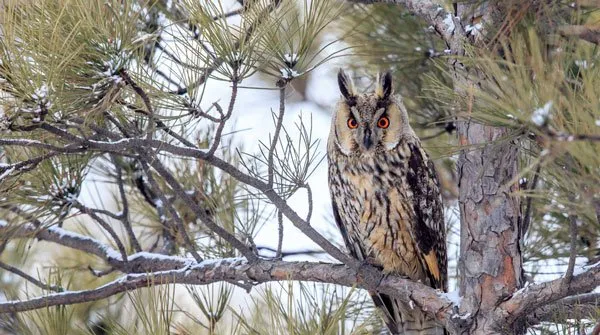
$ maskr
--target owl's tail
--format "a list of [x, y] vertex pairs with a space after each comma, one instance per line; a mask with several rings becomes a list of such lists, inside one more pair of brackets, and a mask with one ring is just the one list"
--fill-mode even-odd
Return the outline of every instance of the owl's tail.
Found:
[[444, 327], [416, 307], [412, 308], [400, 301], [386, 295], [378, 294], [371, 294], [376, 307], [378, 307], [383, 313], [383, 317], [387, 327], [393, 335], [446, 335], [448, 334]]

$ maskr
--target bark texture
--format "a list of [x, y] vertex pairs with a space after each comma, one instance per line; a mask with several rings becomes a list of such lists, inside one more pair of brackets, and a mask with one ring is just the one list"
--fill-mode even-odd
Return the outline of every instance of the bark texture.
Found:
[[497, 329], [488, 316], [500, 302], [511, 296], [522, 285], [521, 276], [522, 261], [519, 245], [519, 218], [520, 212], [519, 199], [512, 195], [518, 185], [511, 183], [518, 172], [517, 165], [517, 147], [513, 143], [497, 142], [504, 134], [504, 130], [473, 123], [467, 120], [458, 124], [461, 145], [465, 147], [461, 153], [458, 163], [461, 227], [460, 270], [461, 274], [460, 291], [462, 298], [461, 310], [470, 311], [473, 323], [469, 327], [470, 334], [519, 333], [518, 324], [509, 325], [509, 329]]

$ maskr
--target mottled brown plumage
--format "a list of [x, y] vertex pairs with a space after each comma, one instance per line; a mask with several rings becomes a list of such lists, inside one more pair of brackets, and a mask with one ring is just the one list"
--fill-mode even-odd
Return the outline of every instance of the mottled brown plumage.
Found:
[[[447, 289], [447, 274], [446, 241], [443, 216], [443, 211], [437, 178], [432, 163], [409, 124], [407, 112], [400, 99], [393, 96], [391, 75], [387, 73], [379, 78], [375, 93], [357, 94], [350, 79], [340, 70], [338, 81], [343, 98], [338, 104], [333, 117], [328, 143], [329, 181], [335, 218], [349, 252], [356, 258], [383, 268], [384, 272], [402, 275], [444, 291]], [[382, 310], [386, 324], [393, 334], [444, 334], [445, 330], [416, 306], [409, 306], [386, 295], [372, 293], [375, 305]]]

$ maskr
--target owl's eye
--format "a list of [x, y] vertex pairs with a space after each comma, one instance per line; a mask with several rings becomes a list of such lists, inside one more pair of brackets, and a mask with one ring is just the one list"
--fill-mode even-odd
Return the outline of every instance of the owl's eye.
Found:
[[349, 118], [347, 122], [347, 124], [350, 129], [354, 129], [358, 128], [358, 122], [353, 118]]
[[377, 125], [380, 129], [381, 128], [385, 129], [389, 127], [390, 122], [388, 118], [388, 117], [383, 116], [378, 120]]

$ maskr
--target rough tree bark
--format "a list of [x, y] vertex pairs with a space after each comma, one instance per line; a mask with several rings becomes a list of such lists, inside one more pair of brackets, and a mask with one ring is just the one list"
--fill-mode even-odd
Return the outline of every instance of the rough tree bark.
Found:
[[[511, 143], [494, 144], [490, 143], [504, 136], [504, 129], [489, 127], [464, 120], [458, 122], [460, 144], [465, 147], [460, 154], [458, 165], [461, 223], [460, 274], [460, 294], [463, 298], [460, 310], [471, 311], [472, 323], [469, 327], [471, 334], [519, 333], [517, 324], [509, 325], [509, 329], [493, 329], [494, 325], [488, 320], [488, 316], [502, 300], [507, 298], [521, 286], [521, 254], [519, 246], [519, 199], [511, 194], [517, 185], [508, 186], [517, 173], [517, 147]], [[483, 148], [466, 147], [483, 145]]]
[[[459, 267], [460, 271], [460, 295], [463, 297], [460, 310], [469, 312], [471, 321], [462, 332], [473, 334], [518, 334], [524, 332], [517, 322], [510, 324], [496, 324], [490, 317], [497, 305], [508, 298], [517, 290], [522, 287], [522, 257], [520, 247], [520, 198], [514, 194], [518, 189], [518, 185], [515, 181], [518, 174], [518, 147], [515, 142], [502, 140], [506, 135], [506, 129], [477, 124], [470, 119], [470, 109], [460, 113], [457, 122], [459, 144], [462, 148], [457, 165], [460, 216], [461, 222]], [[459, 61], [453, 60], [451, 64], [455, 91], [462, 96], [470, 96], [472, 89], [478, 89], [478, 82], [481, 75], [463, 66]], [[494, 22], [494, 15], [497, 9], [488, 7], [479, 12], [468, 5], [456, 5], [455, 17], [467, 21], [466, 24], [473, 24], [473, 19], [478, 16], [485, 25]], [[469, 43], [477, 44], [483, 42], [478, 39], [482, 34], [466, 37], [450, 43], [456, 53], [460, 55], [464, 54], [464, 46], [456, 43]], [[463, 28], [459, 24], [458, 35]]]

